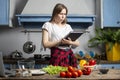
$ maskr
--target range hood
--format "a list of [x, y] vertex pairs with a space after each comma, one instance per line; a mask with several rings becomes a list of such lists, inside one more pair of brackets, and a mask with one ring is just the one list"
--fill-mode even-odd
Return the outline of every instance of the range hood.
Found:
[[[33, 1], [35, 0], [29, 0], [25, 6], [21, 14], [16, 15], [18, 20], [18, 25], [23, 27], [26, 28], [41, 28], [44, 22], [49, 21], [51, 17], [50, 13], [48, 12], [53, 12], [49, 10], [53, 10], [52, 9], [55, 4], [54, 3], [54, 1], [48, 1], [51, 3], [47, 3], [51, 5], [48, 7], [42, 7], [44, 6], [43, 2], [41, 3], [39, 2], [44, 0], [39, 0]], [[95, 19], [95, 16], [93, 15], [78, 15], [78, 13], [74, 14], [75, 13], [72, 13], [68, 15], [67, 18], [68, 22], [72, 27], [73, 28], [81, 28], [79, 29], [83, 28], [87, 28], [92, 25]], [[68, 3], [69, 2], [63, 1], [65, 4], [69, 6]]]
[[[51, 15], [47, 14], [19, 14], [21, 15], [16, 15], [18, 19], [18, 23], [20, 27], [21, 26], [27, 28], [41, 28], [44, 22], [49, 21], [51, 17]], [[95, 16], [93, 15], [80, 15], [70, 14], [72, 15], [68, 15], [67, 18], [68, 22], [72, 27], [73, 28], [80, 28], [84, 29], [87, 28], [92, 25], [95, 19]]]

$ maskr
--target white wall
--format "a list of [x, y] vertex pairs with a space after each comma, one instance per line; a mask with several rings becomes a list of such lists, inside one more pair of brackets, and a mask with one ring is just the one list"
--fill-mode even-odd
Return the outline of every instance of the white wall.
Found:
[[[56, 3], [61, 2], [59, 3], [64, 3], [68, 8], [69, 10], [69, 14], [81, 14], [83, 15], [87, 14], [94, 15], [95, 13], [95, 0], [28, 0], [28, 2], [23, 0], [11, 0], [11, 5], [10, 9], [11, 13], [10, 15], [12, 19], [14, 17], [16, 13], [21, 13], [22, 9], [20, 8], [23, 8], [25, 3], [27, 2], [27, 3], [22, 13], [23, 14], [51, 14], [53, 8]], [[20, 31], [26, 30], [25, 29], [21, 27], [17, 27], [17, 26], [11, 29], [0, 29], [0, 51], [1, 51], [5, 54], [3, 55], [8, 55], [13, 51], [17, 50], [22, 52], [24, 56], [25, 57], [27, 58], [33, 56], [33, 54], [39, 54], [40, 52], [41, 40], [41, 33], [30, 33], [30, 40], [33, 41], [36, 46], [36, 49], [34, 53], [32, 54], [27, 54], [23, 52], [23, 45], [27, 40], [27, 34], [26, 34]], [[79, 40], [80, 40], [80, 46], [78, 48], [74, 49], [74, 53], [75, 52], [79, 50], [87, 51], [86, 50], [86, 49], [88, 50], [87, 44], [89, 39], [90, 39], [91, 36], [93, 36], [94, 25], [92, 26], [91, 26], [87, 29], [91, 32], [90, 33], [86, 33], [81, 36]], [[49, 50], [48, 48], [46, 52], [41, 52], [42, 53], [50, 54]], [[21, 5], [22, 7], [19, 6]]]

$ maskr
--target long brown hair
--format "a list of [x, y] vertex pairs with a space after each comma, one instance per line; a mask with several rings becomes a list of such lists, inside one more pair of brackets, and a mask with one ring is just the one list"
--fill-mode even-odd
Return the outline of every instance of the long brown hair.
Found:
[[[50, 22], [53, 21], [54, 21], [55, 16], [60, 13], [63, 9], [66, 9], [66, 16], [68, 14], [68, 10], [66, 6], [63, 4], [60, 3], [56, 4], [54, 8], [52, 13], [52, 17], [50, 21]], [[65, 18], [65, 20], [61, 23], [64, 24], [67, 22], [67, 18]]]

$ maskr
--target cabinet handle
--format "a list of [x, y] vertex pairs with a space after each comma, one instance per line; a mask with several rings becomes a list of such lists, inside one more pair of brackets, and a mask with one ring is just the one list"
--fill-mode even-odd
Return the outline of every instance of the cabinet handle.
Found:
[[120, 21], [117, 21], [117, 24], [120, 24]]

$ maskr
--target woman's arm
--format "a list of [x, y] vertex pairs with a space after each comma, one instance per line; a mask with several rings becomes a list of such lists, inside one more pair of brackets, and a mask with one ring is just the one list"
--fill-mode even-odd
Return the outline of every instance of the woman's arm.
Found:
[[49, 48], [57, 46], [62, 42], [60, 41], [55, 41], [53, 42], [49, 41], [49, 35], [47, 30], [45, 29], [43, 29], [42, 32], [42, 41], [43, 45], [45, 48]]

